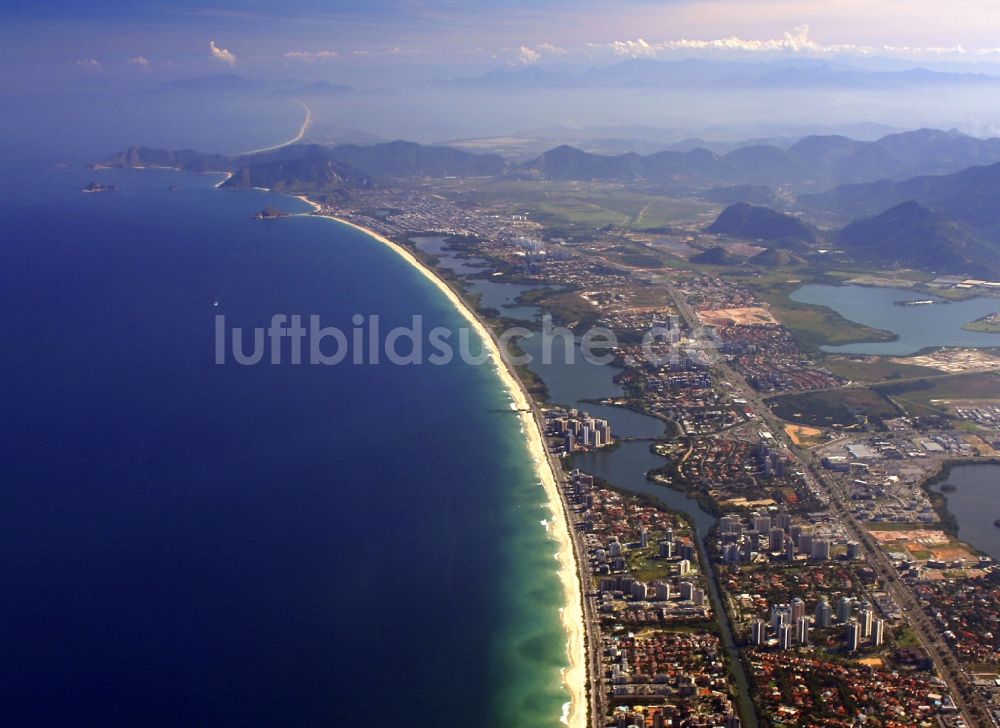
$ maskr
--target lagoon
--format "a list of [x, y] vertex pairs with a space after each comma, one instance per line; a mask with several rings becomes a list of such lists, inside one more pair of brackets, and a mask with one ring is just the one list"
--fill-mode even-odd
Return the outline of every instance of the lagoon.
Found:
[[823, 346], [821, 350], [834, 353], [907, 356], [929, 347], [985, 347], [1000, 346], [1000, 334], [964, 331], [961, 326], [988, 314], [1000, 311], [1000, 298], [977, 297], [961, 301], [928, 305], [906, 306], [895, 305], [898, 301], [942, 300], [926, 294], [898, 288], [880, 288], [851, 285], [839, 286], [808, 284], [794, 291], [790, 296], [792, 301], [828, 307], [851, 321], [874, 328], [894, 332], [898, 338], [894, 341], [859, 343], [836, 346]]
[[488, 270], [489, 263], [485, 258], [473, 256], [465, 256], [449, 246], [447, 238], [436, 236], [421, 236], [411, 240], [418, 250], [436, 258], [433, 266], [450, 272], [463, 279], [461, 285], [469, 293], [479, 297], [477, 309], [482, 310], [491, 309], [497, 311], [502, 317], [518, 321], [533, 322], [539, 314], [539, 309], [535, 306], [518, 304], [517, 301], [523, 293], [546, 287], [538, 284], [520, 284], [473, 277], [482, 274]]
[[1000, 560], [1000, 529], [993, 524], [1000, 515], [1000, 464], [971, 464], [954, 466], [945, 481], [930, 487], [941, 494], [943, 485], [952, 485], [956, 490], [943, 493], [947, 501], [947, 508], [955, 517], [958, 527], [958, 536], [964, 541], [995, 558]]

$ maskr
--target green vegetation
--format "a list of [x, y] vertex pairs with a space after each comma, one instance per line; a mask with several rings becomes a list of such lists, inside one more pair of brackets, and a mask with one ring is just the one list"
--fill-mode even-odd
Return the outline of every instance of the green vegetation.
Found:
[[852, 357], [841, 355], [830, 355], [823, 358], [823, 365], [835, 374], [851, 381], [869, 383], [876, 383], [888, 380], [941, 376], [940, 372], [932, 368], [915, 365], [896, 363], [885, 357], [875, 356], [864, 356]]
[[783, 290], [759, 290], [755, 292], [769, 305], [774, 316], [790, 330], [800, 346], [807, 350], [814, 350], [823, 345], [838, 345], [867, 342], [891, 341], [896, 337], [893, 333], [876, 329], [850, 321], [828, 307], [796, 302], [791, 300]]
[[899, 383], [878, 385], [875, 389], [908, 409], [913, 408], [913, 414], [923, 414], [922, 410], [928, 410], [938, 415], [941, 411], [939, 405], [948, 401], [981, 400], [1000, 400], [1000, 374], [992, 372], [976, 373], [944, 376]]
[[855, 425], [866, 417], [891, 418], [900, 414], [895, 406], [878, 392], [871, 389], [850, 387], [836, 390], [800, 393], [775, 397], [767, 401], [775, 415], [787, 421], [814, 426], [829, 427], [834, 425], [847, 426]]
[[895, 643], [900, 648], [915, 648], [921, 646], [921, 642], [912, 628], [905, 624], [898, 627], [895, 632]]
[[487, 181], [449, 180], [437, 185], [438, 191], [472, 205], [494, 204], [506, 206], [541, 223], [549, 230], [565, 229], [572, 230], [591, 229], [611, 226], [640, 231], [669, 227], [680, 222], [706, 224], [718, 213], [721, 206], [696, 199], [674, 198], [629, 190], [616, 183], [603, 182], [564, 182], [506, 179]]
[[669, 562], [657, 557], [657, 547], [650, 546], [645, 548], [629, 549], [626, 556], [630, 572], [637, 580], [648, 582], [668, 579], [671, 573]]
[[1000, 313], [995, 313], [980, 318], [968, 323], [964, 324], [962, 328], [969, 331], [987, 333], [1000, 333]]
[[598, 317], [599, 311], [576, 291], [564, 291], [545, 298], [538, 302], [545, 307], [546, 311], [552, 315], [554, 322], [563, 325], [592, 322]]
[[605, 256], [608, 261], [631, 267], [640, 268], [663, 268], [665, 264], [664, 258], [646, 253], [625, 251], [618, 253], [612, 253]]
[[787, 268], [781, 267], [751, 276], [744, 273], [730, 274], [744, 285], [750, 287], [757, 296], [768, 305], [774, 316], [789, 329], [799, 345], [806, 351], [816, 351], [821, 345], [841, 345], [855, 343], [889, 341], [896, 337], [892, 332], [876, 329], [848, 320], [831, 308], [792, 301], [789, 296], [795, 290], [808, 283], [842, 284], [843, 280], [860, 274], [860, 272], [840, 272], [832, 273], [814, 266], [806, 267], [796, 265]]
[[816, 240], [816, 232], [808, 225], [796, 217], [778, 212], [770, 208], [752, 205], [745, 202], [739, 202], [728, 207], [723, 211], [712, 225], [707, 228], [709, 232], [750, 240], [759, 239], [791, 245], [796, 242]]

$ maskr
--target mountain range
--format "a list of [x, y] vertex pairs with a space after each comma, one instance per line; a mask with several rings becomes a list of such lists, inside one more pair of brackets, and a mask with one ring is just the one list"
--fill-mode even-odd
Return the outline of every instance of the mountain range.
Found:
[[329, 147], [313, 144], [297, 144], [254, 154], [230, 156], [200, 153], [188, 150], [174, 151], [141, 147], [133, 147], [112, 156], [97, 165], [105, 167], [167, 167], [196, 172], [229, 172], [233, 175], [220, 186], [227, 188], [267, 187], [288, 191], [344, 195], [356, 190], [368, 189], [396, 178], [459, 176], [496, 176], [505, 173], [509, 164], [498, 155], [480, 155], [449, 148], [429, 146], [403, 141], [367, 145], [348, 144]]
[[911, 200], [895, 206], [873, 217], [853, 222], [834, 234], [833, 239], [856, 259], [874, 262], [883, 265], [900, 265], [924, 270], [976, 274], [988, 274], [996, 271], [1000, 260], [1000, 248], [982, 243], [956, 222]]
[[[198, 172], [231, 172], [223, 187], [264, 187], [344, 198], [352, 193], [406, 178], [477, 177], [495, 178], [510, 177], [559, 181], [612, 181], [697, 194], [716, 201], [733, 203], [707, 231], [732, 237], [768, 241], [770, 247], [801, 251], [820, 237], [830, 239], [856, 258], [951, 272], [1000, 269], [1000, 139], [979, 139], [956, 133], [926, 129], [889, 135], [869, 143], [836, 136], [808, 136], [787, 148], [755, 144], [721, 155], [699, 148], [650, 154], [596, 155], [563, 144], [519, 165], [495, 154], [479, 154], [458, 149], [400, 141], [330, 146], [299, 144], [257, 154], [230, 156], [134, 147], [108, 158], [100, 166], [136, 167], [163, 166]], [[847, 227], [820, 232], [799, 218], [784, 213], [794, 209], [811, 222], [836, 221]], [[783, 212], [750, 202], [776, 204], [780, 187]]]
[[824, 193], [803, 195], [798, 198], [798, 206], [808, 212], [829, 214], [845, 219], [854, 219], [874, 214], [911, 200], [959, 222], [981, 235], [995, 235], [1000, 232], [1000, 163], [970, 167], [954, 173], [938, 175], [923, 175], [899, 181], [886, 179], [864, 184], [842, 185]]
[[820, 60], [792, 59], [753, 63], [699, 59], [659, 60], [638, 58], [625, 60], [611, 65], [580, 70], [556, 66], [536, 66], [513, 70], [494, 70], [479, 76], [437, 81], [433, 85], [473, 89], [516, 90], [634, 88], [638, 89], [705, 88], [745, 90], [749, 88], [870, 89], [883, 90], [910, 87], [959, 86], [980, 86], [984, 88], [1000, 85], [1000, 77], [989, 73], [927, 69], [909, 66], [886, 69], [862, 68], [853, 64]]
[[956, 132], [924, 129], [888, 135], [872, 142], [857, 141], [841, 136], [809, 136], [786, 148], [769, 145], [750, 145], [720, 155], [701, 148], [684, 151], [666, 151], [644, 156], [632, 153], [611, 156], [591, 154], [569, 146], [557, 147], [520, 166], [517, 174], [556, 180], [643, 182], [660, 185], [700, 188], [740, 185], [788, 186], [800, 191], [818, 191], [838, 185], [954, 172], [973, 165], [1000, 162], [1000, 139], [979, 139]]
[[[564, 144], [517, 165], [496, 154], [480, 154], [444, 146], [432, 146], [400, 141], [364, 145], [346, 144], [331, 147], [303, 144], [277, 150], [283, 158], [324, 156], [358, 168], [374, 177], [396, 178], [434, 176], [511, 176], [558, 181], [600, 181], [638, 183], [684, 191], [702, 191], [716, 187], [739, 188], [759, 200], [762, 186], [790, 188], [804, 194], [841, 185], [953, 173], [975, 165], [1000, 163], [1000, 139], [979, 139], [959, 133], [926, 129], [889, 135], [868, 143], [839, 136], [809, 136], [786, 148], [768, 145], [750, 145], [721, 155], [699, 147], [686, 151], [664, 151], [644, 156], [637, 153], [600, 156]], [[171, 155], [187, 155], [179, 164], [161, 162], [166, 166], [185, 166], [196, 163], [194, 152], [170, 152], [140, 148], [128, 152], [164, 160]], [[219, 155], [201, 155], [203, 166], [232, 170], [233, 161], [224, 162]]]

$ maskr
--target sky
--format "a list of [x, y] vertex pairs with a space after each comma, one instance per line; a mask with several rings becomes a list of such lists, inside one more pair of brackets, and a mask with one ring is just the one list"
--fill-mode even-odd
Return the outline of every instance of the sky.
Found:
[[723, 57], [729, 58], [792, 57], [898, 58], [925, 65], [944, 60], [971, 63], [1000, 63], [1000, 3], [990, 0], [626, 0], [611, 2], [591, 0], [512, 0], [502, 3], [480, 0], [359, 0], [213, 1], [167, 0], [151, 3], [107, 1], [97, 3], [5, 1], [0, 8], [0, 76], [7, 84], [69, 81], [102, 73], [132, 78], [150, 74], [181, 76], [235, 69], [259, 75], [318, 74], [337, 77], [427, 69], [427, 75], [459, 75], [491, 68], [513, 68], [544, 64], [581, 65], [608, 63], [620, 58]]
[[[873, 72], [923, 68], [1000, 76], [1000, 0], [415, 0], [174, 0], [86, 2], [5, 0], [0, 5], [0, 145], [7, 149], [50, 149], [57, 139], [76, 149], [113, 150], [124, 142], [225, 150], [243, 143], [266, 147], [297, 127], [302, 110], [294, 99], [275, 97], [275, 90], [320, 80], [351, 87], [353, 95], [316, 100], [314, 120], [340, 129], [427, 142], [557, 129], [633, 125], [677, 129], [676, 134], [731, 139], [811, 133], [857, 133], [858, 124], [874, 125], [869, 134], [926, 125], [984, 136], [1000, 133], [1000, 95], [994, 81], [956, 77], [919, 86], [908, 79], [870, 81]], [[704, 59], [768, 73], [770, 62], [827, 63], [833, 73], [862, 71], [860, 81], [817, 82], [808, 73], [781, 84], [728, 83], [649, 91], [641, 83], [561, 86], [550, 79], [566, 73], [577, 79], [630, 60], [648, 61]], [[272, 86], [254, 91], [255, 98], [211, 97], [205, 92], [149, 94], [177, 81], [230, 73]], [[215, 137], [215, 131], [245, 126], [251, 117], [261, 138], [238, 140]], [[494, 84], [491, 77], [519, 74], [520, 86]], [[530, 76], [548, 73], [548, 85], [531, 86]]]

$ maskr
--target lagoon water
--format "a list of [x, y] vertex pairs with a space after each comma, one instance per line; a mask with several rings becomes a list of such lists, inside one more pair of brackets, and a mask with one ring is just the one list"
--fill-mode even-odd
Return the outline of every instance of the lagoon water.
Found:
[[953, 467], [947, 479], [931, 488], [940, 492], [943, 485], [949, 484], [955, 487], [954, 491], [943, 493], [947, 501], [947, 508], [957, 519], [959, 537], [973, 546], [1000, 561], [1000, 529], [993, 524], [1000, 516], [1000, 464], [972, 464]]
[[479, 297], [479, 309], [496, 309], [503, 317], [517, 321], [533, 322], [540, 313], [538, 307], [518, 304], [517, 300], [525, 292], [545, 288], [541, 285], [500, 282], [484, 278], [469, 277], [484, 273], [485, 259], [473, 256], [462, 256], [448, 247], [446, 239], [434, 236], [424, 236], [414, 239], [415, 246], [422, 252], [435, 256], [435, 266], [451, 272], [458, 276], [465, 278], [462, 283], [465, 290]]
[[593, 365], [585, 360], [579, 343], [575, 341], [571, 352], [567, 348], [565, 339], [553, 336], [548, 345], [537, 331], [534, 335], [520, 339], [518, 346], [533, 359], [528, 366], [546, 382], [550, 402], [587, 411], [591, 415], [608, 420], [611, 425], [613, 436], [654, 437], [664, 434], [666, 425], [663, 421], [620, 407], [597, 404], [585, 401], [619, 397], [623, 395], [623, 388], [613, 380], [620, 370], [608, 365]]
[[486, 263], [485, 259], [471, 256], [461, 257], [447, 247], [447, 241], [444, 237], [432, 236], [422, 236], [413, 239], [414, 246], [422, 252], [437, 258], [435, 265], [440, 268], [450, 271], [460, 276], [477, 274], [483, 272], [483, 267]]
[[[224, 313], [230, 326], [266, 326], [273, 313], [320, 314], [324, 323], [350, 330], [352, 313], [379, 314], [388, 327], [421, 313], [430, 325], [461, 326], [462, 320], [430, 282], [380, 243], [331, 221], [304, 216], [260, 223], [250, 215], [266, 205], [295, 211], [297, 201], [258, 191], [216, 191], [213, 178], [157, 170], [85, 172], [78, 167], [28, 166], [3, 170], [4, 234], [0, 247], [0, 305], [5, 354], [0, 366], [4, 470], [0, 483], [1, 673], [5, 723], [12, 725], [321, 725], [557, 726], [566, 695], [559, 678], [566, 659], [555, 549], [540, 521], [550, 519], [515, 416], [505, 414], [509, 400], [492, 368], [455, 363], [443, 367], [214, 365], [214, 315]], [[120, 186], [117, 192], [84, 195], [79, 189], [91, 179]]]
[[[695, 500], [678, 490], [655, 483], [647, 478], [647, 473], [666, 464], [664, 458], [652, 452], [650, 438], [664, 435], [665, 423], [661, 420], [619, 407], [586, 403], [587, 399], [621, 396], [622, 388], [613, 381], [617, 369], [609, 365], [595, 365], [581, 360], [579, 346], [575, 350], [576, 356], [572, 364], [563, 357], [553, 357], [547, 365], [540, 336], [522, 341], [521, 348], [534, 357], [534, 362], [528, 366], [546, 382], [551, 401], [561, 404], [575, 405], [595, 415], [608, 419], [616, 435], [648, 438], [643, 440], [619, 442], [615, 448], [574, 454], [572, 465], [603, 480], [618, 489], [654, 498], [669, 509], [685, 514], [696, 531], [702, 563], [712, 570], [703, 542], [716, 522], [716, 517], [707, 511]], [[737, 655], [734, 637], [728, 625], [722, 624], [720, 632], [724, 648], [728, 651], [732, 667], [731, 674], [740, 696], [741, 711], [749, 728], [756, 728], [757, 723], [748, 699], [749, 685]], [[709, 578], [709, 595], [716, 613], [723, 614], [720, 591], [714, 578]]]
[[975, 297], [964, 301], [929, 305], [909, 306], [895, 305], [897, 301], [932, 300], [934, 297], [909, 290], [848, 285], [838, 286], [807, 284], [794, 291], [790, 297], [793, 301], [829, 307], [847, 319], [874, 328], [894, 332], [899, 338], [889, 342], [860, 343], [836, 346], [822, 346], [827, 352], [902, 356], [911, 355], [927, 347], [983, 347], [1000, 346], [1000, 334], [964, 331], [961, 326], [985, 315], [1000, 311], [1000, 298]]

